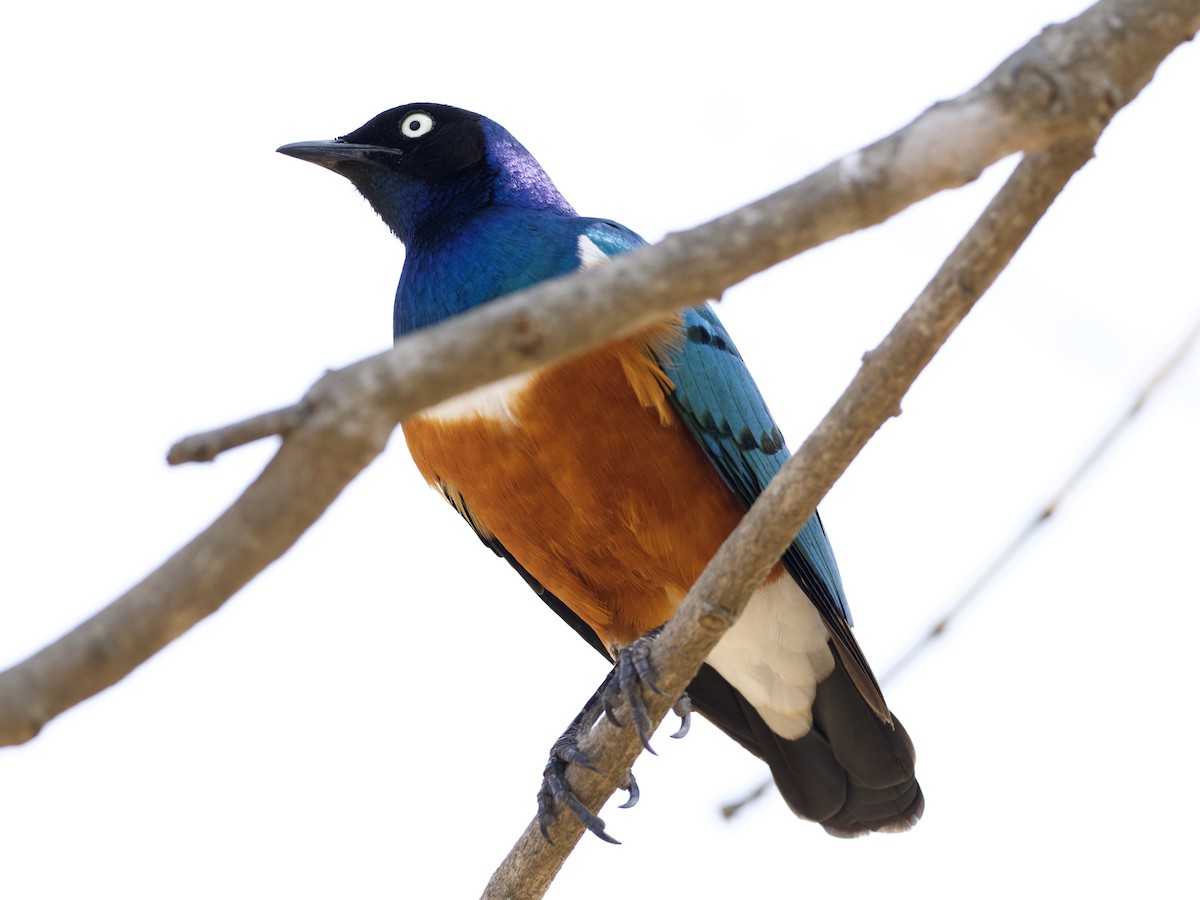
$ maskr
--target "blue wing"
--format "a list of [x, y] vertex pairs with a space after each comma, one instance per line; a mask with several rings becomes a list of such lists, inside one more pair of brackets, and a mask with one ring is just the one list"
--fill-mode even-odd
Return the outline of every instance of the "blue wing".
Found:
[[[680, 416], [732, 491], [749, 507], [790, 456], [784, 440], [732, 339], [712, 309], [706, 305], [684, 310], [685, 340], [680, 348], [660, 362], [675, 387], [671, 399]], [[836, 633], [853, 646], [848, 630], [851, 618], [836, 561], [819, 516], [814, 514], [801, 530], [781, 561]], [[582, 233], [607, 255], [612, 256], [644, 245], [642, 238], [614, 222], [593, 219]]]

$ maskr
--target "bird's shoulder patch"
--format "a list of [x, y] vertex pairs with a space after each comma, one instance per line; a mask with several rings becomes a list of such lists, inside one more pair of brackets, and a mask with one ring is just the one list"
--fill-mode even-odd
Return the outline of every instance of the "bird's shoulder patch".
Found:
[[[618, 360], [628, 383], [643, 408], [655, 410], [663, 427], [673, 423], [675, 414], [668, 400], [674, 385], [658, 360], [671, 358], [679, 352], [684, 342], [684, 321], [681, 315], [675, 314], [642, 332], [627, 339], [615, 342], [594, 352], [613, 354]], [[604, 220], [596, 220], [577, 236], [576, 253], [580, 270], [589, 270], [620, 254], [645, 244], [641, 238], [618, 224]]]
[[458, 421], [476, 417], [502, 423], [516, 424], [514, 409], [523, 393], [537, 376], [537, 370], [531, 370], [493, 382], [441, 402], [422, 411], [418, 416], [423, 419], [447, 422]]
[[608, 256], [600, 246], [586, 233], [582, 233], [577, 237], [576, 252], [578, 261], [581, 270], [588, 270], [608, 260]]
[[618, 359], [626, 379], [642, 407], [656, 412], [661, 424], [665, 427], [675, 422], [676, 415], [669, 399], [674, 385], [658, 360], [672, 356], [683, 340], [683, 323], [679, 316], [672, 317], [630, 338], [615, 343], [596, 352], [613, 352]]

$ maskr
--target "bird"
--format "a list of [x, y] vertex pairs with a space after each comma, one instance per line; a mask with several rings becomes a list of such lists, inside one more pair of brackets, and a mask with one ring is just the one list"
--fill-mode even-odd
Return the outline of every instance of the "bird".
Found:
[[[565, 361], [514, 375], [429, 407], [400, 424], [418, 472], [454, 507], [484, 545], [508, 562], [543, 600], [615, 668], [654, 679], [644, 668], [646, 645], [667, 621], [713, 555], [790, 453], [745, 362], [710, 303], [666, 316], [646, 329]], [[813, 514], [689, 685], [686, 696], [694, 709], [767, 764], [790, 810], [838, 837], [908, 830], [925, 810], [911, 739], [888, 705], [855, 637], [841, 577], [820, 514]], [[587, 269], [647, 244], [638, 234], [612, 220], [578, 215], [531, 153], [501, 125], [479, 114], [439, 103], [410, 103], [386, 110], [340, 138], [285, 144], [277, 152], [322, 166], [348, 179], [406, 248], [394, 304], [394, 338], [401, 338], [544, 280]], [[605, 840], [604, 823], [578, 803], [561, 777], [567, 765], [581, 761], [573, 741], [604, 712], [618, 721], [612, 677], [554, 747], [538, 799], [542, 831], [564, 804]], [[631, 774], [629, 806], [638, 795]]]

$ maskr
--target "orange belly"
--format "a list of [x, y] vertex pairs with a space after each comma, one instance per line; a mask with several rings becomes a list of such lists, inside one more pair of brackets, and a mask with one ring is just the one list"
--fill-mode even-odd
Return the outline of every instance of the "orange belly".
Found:
[[402, 425], [413, 458], [425, 478], [465, 505], [477, 527], [495, 537], [541, 583], [576, 612], [611, 647], [623, 646], [666, 621], [744, 511], [667, 402], [668, 382], [646, 349], [654, 342], [668, 342], [677, 336], [674, 327], [661, 327], [651, 334], [618, 342], [560, 365], [541, 370], [512, 398], [505, 415], [415, 416]]

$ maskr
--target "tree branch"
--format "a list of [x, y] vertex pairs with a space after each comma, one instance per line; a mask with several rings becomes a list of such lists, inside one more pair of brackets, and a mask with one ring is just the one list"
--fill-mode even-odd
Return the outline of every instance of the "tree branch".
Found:
[[[1096, 138], [1117, 110], [1138, 95], [1168, 53], [1200, 30], [1200, 0], [1104, 0], [1069, 22], [1049, 27], [962, 96], [935, 104], [898, 132], [837, 160], [792, 186], [688, 231], [670, 234], [658, 245], [621, 257], [587, 273], [542, 284], [408, 338], [395, 349], [324, 377], [309, 393], [310, 405], [354, 394], [367, 404], [381, 404], [395, 421], [446, 398], [537, 365], [555, 362], [641, 328], [666, 312], [706, 300], [754, 274], [837, 237], [875, 225], [935, 193], [967, 184], [992, 164], [1016, 152], [1030, 152], [1074, 136]], [[240, 432], [260, 425], [257, 418], [206, 434], [198, 451], [187, 438], [172, 448], [170, 462], [203, 461], [244, 442]], [[292, 407], [266, 415], [285, 415]]]
[[406, 339], [390, 351], [320, 378], [299, 405], [214, 432], [199, 451], [173, 453], [173, 460], [211, 458], [224, 449], [272, 432], [287, 432], [278, 453], [234, 505], [142, 582], [77, 628], [0, 676], [0, 745], [29, 741], [48, 720], [119, 680], [222, 603], [291, 546], [360, 471], [382, 451], [397, 423], [421, 408], [499, 377], [558, 360], [642, 327], [672, 309], [701, 302], [751, 274], [832, 238], [879, 222], [936, 191], [964, 184], [993, 162], [1015, 151], [1036, 149], [1073, 134], [1094, 137], [1116, 110], [1137, 95], [1166, 54], [1200, 28], [1200, 0], [1106, 0], [1066, 25], [1049, 28], [964, 96], [935, 106], [899, 132], [826, 167], [775, 195], [582, 275], [547, 283]]

